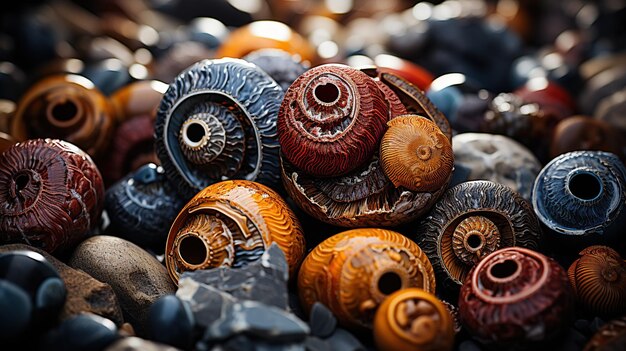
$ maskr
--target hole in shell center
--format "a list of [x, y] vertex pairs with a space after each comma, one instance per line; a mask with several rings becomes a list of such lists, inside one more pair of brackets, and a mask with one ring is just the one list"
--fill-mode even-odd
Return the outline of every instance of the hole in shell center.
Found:
[[508, 278], [512, 276], [517, 272], [519, 268], [519, 264], [515, 261], [510, 259], [507, 259], [492, 266], [490, 270], [491, 275], [495, 278], [500, 279], [504, 279]]
[[30, 182], [31, 178], [29, 174], [25, 173], [19, 173], [14, 179], [16, 189], [18, 192], [22, 190], [27, 187], [27, 186]]
[[203, 241], [199, 237], [189, 235], [181, 239], [179, 246], [179, 254], [181, 259], [185, 262], [190, 265], [197, 265], [201, 264], [206, 261], [207, 257], [207, 250], [205, 245]]
[[205, 136], [206, 135], [206, 131], [204, 127], [199, 123], [190, 123], [187, 127], [185, 132], [186, 138], [190, 141], [195, 144], [200, 143]]
[[573, 175], [570, 179], [568, 185], [569, 191], [576, 197], [583, 200], [592, 200], [596, 198], [601, 195], [602, 189], [602, 184], [599, 178], [595, 174], [587, 172], [582, 172]]
[[55, 120], [61, 122], [67, 122], [72, 120], [78, 115], [79, 109], [76, 104], [72, 101], [66, 100], [67, 101], [60, 102], [53, 105], [51, 111], [51, 117]]
[[327, 83], [325, 84], [321, 84], [316, 86], [313, 93], [316, 99], [323, 103], [328, 104], [332, 104], [339, 100], [340, 94], [339, 88], [335, 85], [331, 83]]
[[482, 236], [476, 233], [473, 233], [469, 235], [468, 236], [466, 240], [467, 246], [471, 249], [475, 250], [480, 248], [483, 244], [483, 241]]
[[391, 294], [396, 291], [402, 289], [402, 279], [397, 273], [393, 272], [386, 272], [380, 276], [377, 286], [378, 286], [378, 289], [382, 294], [387, 295]]

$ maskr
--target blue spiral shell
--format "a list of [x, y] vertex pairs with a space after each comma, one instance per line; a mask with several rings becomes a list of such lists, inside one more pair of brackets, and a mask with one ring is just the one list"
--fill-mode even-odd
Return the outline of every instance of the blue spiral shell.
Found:
[[558, 156], [544, 167], [535, 181], [532, 197], [533, 207], [540, 221], [556, 234], [574, 238], [590, 237], [605, 240], [614, 234], [626, 217], [626, 169], [618, 157], [611, 153], [598, 151], [575, 151]]
[[[277, 185], [280, 179], [279, 166], [279, 145], [276, 132], [276, 119], [284, 93], [281, 87], [269, 76], [256, 66], [243, 60], [226, 58], [200, 61], [181, 73], [174, 81], [164, 95], [159, 107], [155, 124], [156, 150], [167, 177], [178, 189], [183, 196], [188, 199], [210, 184], [228, 179], [244, 179], [258, 182], [271, 186]], [[187, 134], [195, 123], [200, 135]]]

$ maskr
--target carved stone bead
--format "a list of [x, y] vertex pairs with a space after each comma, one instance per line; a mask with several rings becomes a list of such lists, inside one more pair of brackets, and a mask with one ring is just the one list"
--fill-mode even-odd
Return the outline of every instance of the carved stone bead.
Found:
[[276, 242], [285, 254], [288, 263], [291, 276], [295, 274], [305, 253], [305, 243], [303, 233], [297, 218], [278, 194], [269, 188], [258, 183], [241, 180], [219, 182], [206, 188], [189, 201], [181, 211], [173, 223], [168, 235], [165, 256], [165, 260], [171, 279], [177, 283], [181, 272], [223, 266], [237, 268], [259, 259], [272, 242]]
[[96, 166], [88, 155], [74, 145], [64, 141], [48, 139], [36, 139], [16, 144], [0, 156], [0, 204], [0, 243], [21, 242], [52, 252], [70, 247], [79, 242], [90, 230], [95, 228], [100, 218], [104, 202], [104, 189], [101, 176]]
[[353, 327], [371, 327], [376, 309], [391, 293], [404, 288], [415, 287], [432, 293], [435, 289], [435, 279], [431, 264], [418, 246], [406, 237], [394, 231], [371, 228], [363, 228], [346, 231], [328, 238], [311, 251], [301, 266], [298, 278], [298, 290], [304, 310], [308, 313], [315, 302], [319, 301], [329, 308], [343, 325]]

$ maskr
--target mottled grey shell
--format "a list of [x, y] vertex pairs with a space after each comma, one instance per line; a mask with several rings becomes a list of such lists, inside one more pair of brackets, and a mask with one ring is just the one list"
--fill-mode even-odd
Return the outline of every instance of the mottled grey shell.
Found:
[[[243, 60], [227, 58], [201, 61], [181, 73], [174, 81], [164, 95], [158, 110], [155, 126], [156, 150], [167, 177], [187, 200], [210, 184], [229, 179], [244, 179], [258, 182], [271, 186], [277, 185], [280, 179], [279, 164], [279, 146], [276, 133], [276, 119], [284, 93], [281, 87], [269, 76], [256, 66]], [[194, 119], [199, 135], [181, 134], [183, 126], [188, 119]], [[185, 147], [186, 141], [194, 150]], [[191, 130], [187, 124], [185, 131]]]
[[473, 216], [480, 216], [486, 218], [499, 229], [499, 245], [491, 245], [497, 248], [504, 248], [512, 246], [520, 246], [534, 250], [538, 248], [541, 235], [540, 225], [527, 200], [506, 186], [489, 181], [469, 181], [448, 189], [434, 206], [429, 213], [419, 224], [417, 230], [416, 241], [428, 257], [435, 270], [438, 284], [451, 292], [458, 291], [463, 282], [463, 278], [472, 267], [461, 258], [457, 257], [458, 249], [454, 247], [453, 236], [458, 225], [466, 219]]

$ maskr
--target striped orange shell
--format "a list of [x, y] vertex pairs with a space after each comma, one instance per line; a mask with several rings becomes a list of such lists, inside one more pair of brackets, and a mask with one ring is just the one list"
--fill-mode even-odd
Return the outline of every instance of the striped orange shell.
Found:
[[568, 272], [569, 279], [579, 304], [591, 314], [606, 317], [626, 314], [626, 261], [612, 248], [604, 246], [591, 246], [580, 252], [580, 257], [569, 267]]
[[217, 183], [207, 187], [190, 200], [177, 216], [169, 232], [165, 254], [165, 260], [171, 279], [176, 283], [183, 271], [212, 268], [222, 266], [240, 267], [259, 258], [272, 242], [276, 242], [285, 254], [289, 267], [291, 276], [294, 276], [305, 253], [305, 243], [303, 233], [298, 220], [280, 196], [268, 187], [255, 182], [242, 180], [234, 180]]
[[328, 238], [311, 251], [302, 264], [298, 278], [298, 289], [302, 306], [308, 313], [314, 302], [318, 301], [329, 307], [342, 324], [351, 327], [371, 327], [375, 311], [386, 297], [397, 290], [412, 287], [420, 288], [431, 293], [435, 291], [435, 280], [432, 266], [421, 250], [413, 241], [394, 231], [370, 228], [347, 230]]
[[345, 65], [323, 65], [311, 69], [300, 76], [287, 91], [280, 108], [277, 124], [279, 141], [284, 157], [298, 169], [315, 176], [337, 176], [345, 174], [369, 160], [377, 149], [381, 138], [386, 128], [385, 124], [389, 118], [389, 106], [376, 82], [364, 73]]
[[380, 148], [381, 164], [386, 175], [397, 188], [401, 186], [416, 192], [432, 192], [446, 186], [452, 173], [454, 160], [451, 143], [434, 122], [418, 115], [403, 115], [395, 118], [387, 123], [389, 128], [382, 138]]

